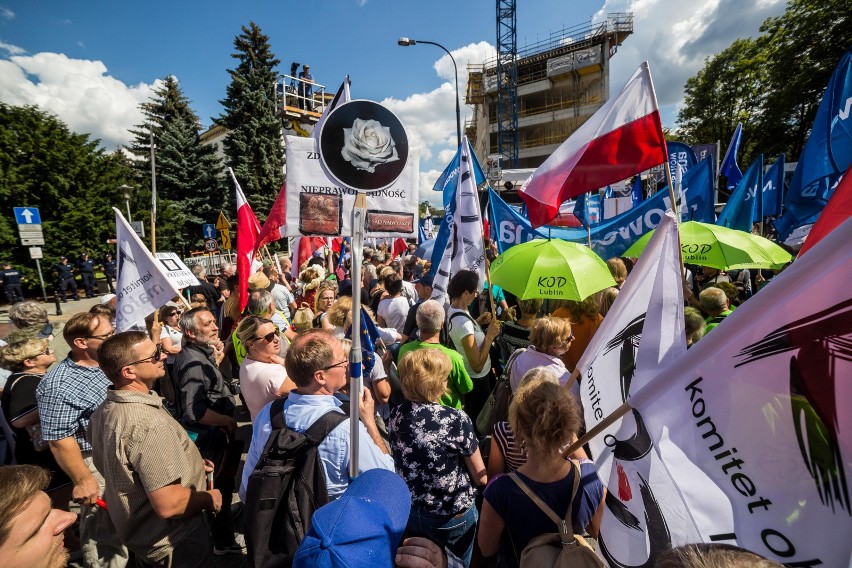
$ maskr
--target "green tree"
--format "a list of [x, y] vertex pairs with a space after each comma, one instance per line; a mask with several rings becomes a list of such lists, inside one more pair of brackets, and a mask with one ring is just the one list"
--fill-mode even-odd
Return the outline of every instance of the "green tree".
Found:
[[43, 249], [48, 289], [52, 288], [49, 267], [61, 254], [74, 260], [81, 251], [86, 251], [98, 260], [105, 251], [113, 249], [106, 241], [115, 237], [115, 219], [111, 206], [121, 207], [122, 202], [117, 187], [133, 180], [130, 165], [121, 152], [107, 153], [98, 148], [100, 141], [89, 139], [89, 135], [73, 133], [59, 119], [33, 106], [19, 107], [0, 103], [0, 202], [6, 204], [0, 220], [0, 259], [7, 260], [24, 272], [30, 293], [38, 288], [33, 262], [26, 247], [20, 245], [12, 210], [12, 206], [32, 206], [40, 209], [45, 241]]
[[162, 81], [151, 100], [140, 105], [146, 121], [131, 131], [135, 138], [129, 150], [138, 157], [134, 164], [139, 180], [147, 180], [141, 184], [148, 187], [139, 192], [138, 201], [144, 202], [143, 210], [148, 210], [150, 201], [150, 135], [154, 132], [157, 190], [157, 248], [187, 254], [190, 249], [201, 247], [201, 224], [215, 221], [218, 210], [227, 207], [226, 187], [221, 176], [221, 165], [216, 155], [214, 146], [203, 144], [200, 139], [201, 124], [175, 78], [170, 75]]
[[269, 210], [283, 182], [283, 172], [284, 154], [281, 139], [281, 123], [275, 115], [274, 100], [274, 85], [278, 75], [276, 68], [280, 61], [273, 56], [269, 40], [256, 23], [252, 22], [234, 40], [235, 53], [231, 55], [239, 62], [235, 69], [228, 69], [231, 79], [226, 91], [226, 98], [220, 101], [226, 111], [214, 122], [228, 129], [228, 135], [224, 143], [227, 164], [231, 167], [254, 210], [261, 219]]

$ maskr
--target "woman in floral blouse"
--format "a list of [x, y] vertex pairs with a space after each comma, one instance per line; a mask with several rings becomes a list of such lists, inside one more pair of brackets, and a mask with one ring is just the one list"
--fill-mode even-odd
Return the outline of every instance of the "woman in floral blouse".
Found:
[[474, 501], [476, 494], [475, 486], [486, 484], [486, 473], [472, 422], [462, 411], [439, 405], [438, 400], [445, 391], [452, 363], [445, 354], [435, 349], [420, 349], [407, 354], [399, 363], [399, 371], [405, 402], [392, 410], [389, 425], [390, 441], [397, 470], [406, 481], [412, 496], [412, 505], [407, 530], [409, 534], [428, 538], [451, 551], [468, 566], [471, 558], [478, 516]]

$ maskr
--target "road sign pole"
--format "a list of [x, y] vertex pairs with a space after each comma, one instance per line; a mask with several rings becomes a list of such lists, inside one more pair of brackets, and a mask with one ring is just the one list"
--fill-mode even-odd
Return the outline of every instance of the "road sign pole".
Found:
[[39, 276], [43, 297], [46, 304], [48, 302], [45, 285], [39, 259], [35, 259]]

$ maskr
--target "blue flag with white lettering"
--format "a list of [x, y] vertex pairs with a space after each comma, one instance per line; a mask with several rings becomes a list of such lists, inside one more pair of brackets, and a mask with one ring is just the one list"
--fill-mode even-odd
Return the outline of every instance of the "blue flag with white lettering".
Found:
[[784, 190], [785, 164], [785, 155], [782, 153], [773, 165], [764, 173], [763, 188], [762, 194], [763, 216], [771, 216], [776, 217], [782, 213], [782, 207]]
[[763, 185], [763, 155], [761, 154], [755, 159], [733, 191], [717, 221], [717, 225], [747, 232], [751, 232], [753, 223], [759, 218], [760, 207], [758, 203]]
[[577, 197], [573, 214], [581, 223], [585, 227], [589, 226], [588, 218], [587, 199], [588, 194], [584, 193]]
[[632, 207], [636, 207], [636, 206], [644, 201], [643, 189], [642, 184], [641, 176], [636, 176], [631, 191]]
[[[655, 228], [661, 221], [665, 213], [671, 206], [667, 190], [660, 190], [636, 207], [620, 215], [591, 226], [592, 249], [603, 258], [619, 256], [646, 232]], [[496, 235], [499, 251], [503, 252], [512, 246], [537, 238], [556, 238], [585, 244], [587, 238], [586, 229], [542, 226], [535, 230], [529, 221], [516, 212], [503, 201], [496, 192], [490, 191], [490, 216]], [[682, 221], [692, 220], [712, 223], [715, 218], [713, 206], [713, 165], [709, 159], [705, 159], [685, 174], [682, 183], [684, 195], [680, 198], [681, 206], [680, 210]]]
[[686, 144], [679, 142], [667, 141], [667, 148], [669, 156], [669, 161], [672, 177], [674, 178], [676, 174], [676, 166], [680, 165], [684, 174], [697, 164], [698, 160], [694, 149]]
[[732, 191], [742, 178], [743, 175], [737, 163], [737, 155], [741, 141], [742, 133], [742, 124], [738, 123], [728, 147], [720, 167], [720, 174], [726, 176], [727, 180], [727, 188]]
[[785, 213], [775, 221], [775, 227], [781, 241], [796, 228], [815, 221], [843, 174], [852, 162], [852, 75], [852, 48], [843, 55], [830, 81], [816, 114], [810, 135], [801, 154], [785, 197]]

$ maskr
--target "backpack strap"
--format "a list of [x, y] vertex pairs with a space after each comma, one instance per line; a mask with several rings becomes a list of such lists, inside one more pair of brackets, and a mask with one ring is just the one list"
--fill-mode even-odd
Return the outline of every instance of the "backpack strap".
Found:
[[306, 438], [312, 443], [317, 445], [323, 441], [327, 435], [341, 423], [349, 418], [347, 414], [334, 410], [330, 410], [314, 422], [305, 432]]
[[526, 348], [518, 348], [510, 355], [505, 365], [503, 374], [505, 378], [510, 379], [511, 372], [512, 366], [517, 358], [519, 356], [526, 351]]
[[578, 491], [580, 482], [580, 472], [579, 463], [575, 460], [571, 460], [574, 472], [574, 479], [572, 492], [566, 515], [564, 519], [560, 519], [553, 510], [524, 483], [514, 471], [508, 475], [519, 487], [539, 508], [543, 512], [556, 524], [562, 536], [564, 544], [569, 544], [575, 541], [572, 525], [572, 521], [573, 503]]
[[272, 434], [286, 427], [283, 411], [283, 407], [287, 397], [279, 397], [274, 400], [270, 408], [270, 413], [271, 425], [273, 430]]

